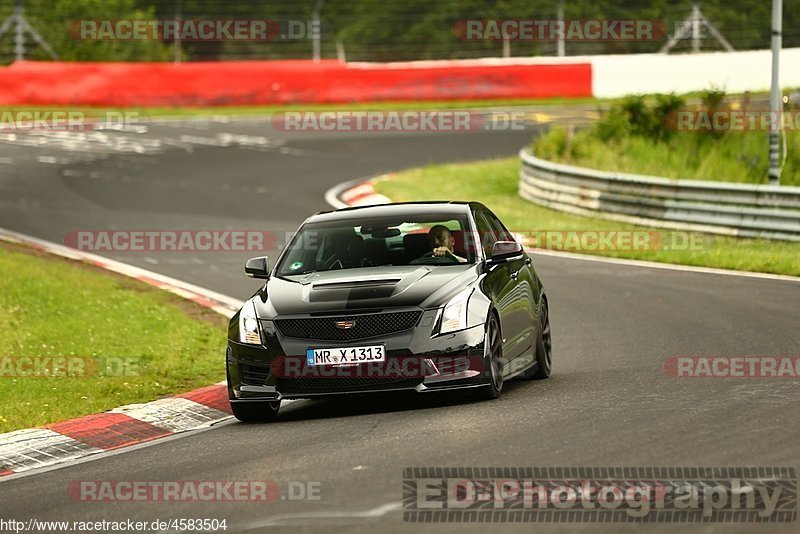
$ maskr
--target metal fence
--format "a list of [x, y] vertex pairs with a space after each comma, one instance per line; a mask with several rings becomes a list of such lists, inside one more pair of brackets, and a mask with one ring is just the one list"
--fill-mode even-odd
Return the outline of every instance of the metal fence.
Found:
[[645, 225], [744, 237], [800, 241], [800, 187], [792, 187], [674, 179], [630, 174], [606, 172], [551, 162], [537, 158], [525, 149], [520, 152], [521, 163], [519, 193], [523, 198], [556, 210]]
[[[502, 39], [464, 40], [455, 29], [465, 20], [555, 20], [563, 14], [564, 20], [654, 20], [663, 23], [666, 34], [655, 40], [566, 40], [563, 51], [567, 55], [632, 53], [656, 52], [692, 18], [693, 0], [668, 2], [601, 0], [495, 0], [481, 1], [451, 0], [404, 0], [396, 3], [377, 0], [273, 0], [266, 2], [251, 0], [105, 0], [98, 2], [79, 0], [0, 0], [0, 24], [13, 15], [15, 5], [21, 5], [26, 20], [62, 60], [207, 61], [250, 59], [311, 59], [314, 48], [312, 36], [307, 31], [297, 38], [260, 41], [163, 41], [152, 47], [140, 42], [83, 42], [68, 34], [71, 25], [84, 19], [149, 19], [164, 20], [229, 19], [233, 20], [268, 19], [284, 23], [310, 21], [317, 15], [321, 25], [320, 54], [323, 59], [345, 58], [349, 61], [384, 61], [489, 57], [555, 56], [559, 54], [559, 44], [556, 40]], [[718, 2], [699, 2], [702, 13], [736, 50], [768, 48], [770, 36], [770, 6], [762, 0], [739, 0], [736, 6]], [[674, 48], [674, 52], [724, 49], [718, 38], [704, 24], [691, 24], [692, 29]], [[787, 7], [784, 14], [784, 47], [800, 46], [800, 12]], [[12, 26], [0, 37], [0, 62], [8, 63], [17, 56], [16, 30]], [[24, 32], [24, 58], [46, 60], [52, 56], [35, 41], [31, 32]]]

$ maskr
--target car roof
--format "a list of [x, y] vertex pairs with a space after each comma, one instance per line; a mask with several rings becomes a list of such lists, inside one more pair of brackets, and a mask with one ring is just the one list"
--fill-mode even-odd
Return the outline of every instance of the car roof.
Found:
[[320, 212], [308, 218], [306, 222], [319, 222], [356, 219], [363, 217], [376, 217], [406, 215], [423, 215], [427, 213], [444, 213], [463, 214], [482, 206], [476, 202], [450, 201], [426, 201], [422, 202], [405, 202], [358, 207], [349, 207], [336, 210]]

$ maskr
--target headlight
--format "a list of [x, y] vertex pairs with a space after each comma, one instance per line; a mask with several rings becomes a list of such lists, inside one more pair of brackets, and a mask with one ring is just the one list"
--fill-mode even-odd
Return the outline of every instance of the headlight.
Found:
[[239, 341], [243, 343], [261, 345], [261, 338], [259, 332], [258, 322], [254, 306], [252, 301], [247, 301], [240, 312], [239, 319]]
[[467, 311], [468, 301], [473, 289], [468, 289], [461, 292], [451, 299], [445, 306], [442, 315], [439, 329], [439, 333], [443, 334], [468, 328]]

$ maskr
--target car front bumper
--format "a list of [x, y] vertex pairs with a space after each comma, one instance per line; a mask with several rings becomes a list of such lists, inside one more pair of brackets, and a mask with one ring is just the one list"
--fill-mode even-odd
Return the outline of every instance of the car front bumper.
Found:
[[[480, 387], [487, 384], [489, 380], [484, 362], [484, 329], [482, 325], [457, 332], [432, 337], [431, 333], [437, 310], [427, 310], [423, 315], [418, 326], [411, 330], [381, 337], [347, 342], [314, 341], [283, 337], [274, 327], [271, 321], [261, 321], [263, 345], [248, 345], [229, 339], [227, 347], [227, 372], [230, 402], [242, 402], [321, 397], [347, 394], [398, 391], [429, 392]], [[381, 364], [362, 364], [346, 367], [317, 366], [312, 368], [307, 367], [305, 353], [308, 348], [338, 348], [382, 344], [386, 351], [386, 361]]]

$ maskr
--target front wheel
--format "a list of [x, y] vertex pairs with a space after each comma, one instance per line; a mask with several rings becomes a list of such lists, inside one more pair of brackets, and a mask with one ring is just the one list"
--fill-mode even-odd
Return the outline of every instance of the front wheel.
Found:
[[486, 400], [496, 399], [501, 395], [503, 384], [502, 353], [502, 343], [500, 333], [499, 325], [496, 317], [492, 314], [487, 322], [484, 340], [484, 364], [489, 372], [489, 376], [490, 380], [489, 384], [481, 388], [479, 396]]
[[548, 309], [547, 302], [543, 299], [540, 317], [540, 323], [536, 341], [533, 347], [536, 365], [528, 369], [519, 375], [519, 377], [526, 380], [535, 379], [545, 379], [549, 377], [551, 373], [552, 361], [552, 347]]
[[249, 402], [230, 402], [233, 416], [240, 421], [245, 422], [269, 422], [274, 420], [277, 416], [280, 405], [280, 401], [253, 401]]
[[532, 379], [545, 379], [549, 377], [551, 373], [552, 363], [552, 344], [548, 308], [547, 301], [543, 299], [542, 305], [540, 331], [537, 340], [536, 351], [537, 369]]

